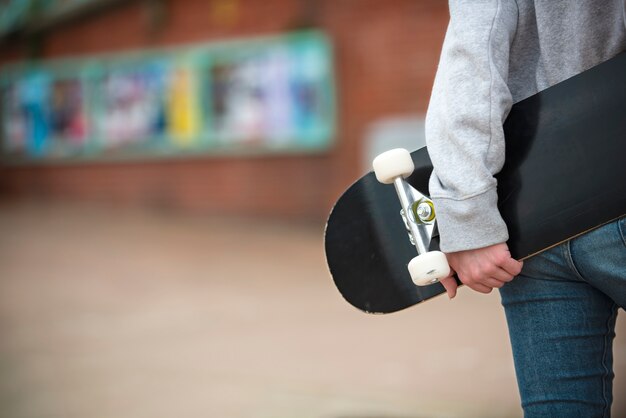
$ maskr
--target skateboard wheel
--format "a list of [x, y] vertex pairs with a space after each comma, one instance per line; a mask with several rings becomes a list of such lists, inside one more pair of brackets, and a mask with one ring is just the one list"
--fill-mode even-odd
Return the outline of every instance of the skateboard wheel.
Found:
[[390, 150], [379, 155], [373, 160], [373, 168], [378, 181], [385, 184], [392, 184], [396, 178], [401, 176], [405, 178], [409, 176], [414, 171], [414, 165], [410, 153], [406, 149], [400, 148]]
[[424, 286], [438, 282], [441, 279], [447, 277], [450, 273], [450, 268], [448, 264], [447, 259], [444, 253], [439, 251], [432, 251], [420, 255], [412, 259], [408, 266], [409, 272], [414, 283], [419, 286]]

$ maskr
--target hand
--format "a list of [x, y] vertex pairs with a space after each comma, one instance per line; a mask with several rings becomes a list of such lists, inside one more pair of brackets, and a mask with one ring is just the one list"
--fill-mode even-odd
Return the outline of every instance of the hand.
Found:
[[456, 297], [457, 283], [454, 277], [455, 272], [461, 282], [477, 292], [488, 294], [495, 288], [500, 288], [506, 283], [510, 281], [521, 272], [523, 263], [512, 258], [506, 243], [502, 243], [487, 247], [451, 253], [446, 254], [451, 270], [450, 276], [441, 280], [444, 287], [450, 299]]

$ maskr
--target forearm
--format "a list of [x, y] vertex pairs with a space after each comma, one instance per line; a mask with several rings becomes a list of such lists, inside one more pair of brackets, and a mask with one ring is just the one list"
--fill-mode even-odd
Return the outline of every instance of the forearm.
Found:
[[506, 227], [498, 211], [495, 174], [500, 170], [504, 162], [504, 137], [502, 125], [512, 105], [512, 98], [507, 86], [508, 66], [508, 52], [516, 29], [517, 11], [514, 1], [473, 1], [450, 1], [450, 20], [426, 120], [426, 140], [434, 168], [429, 190], [437, 208], [442, 250], [448, 252], [479, 248], [506, 241], [508, 237]]

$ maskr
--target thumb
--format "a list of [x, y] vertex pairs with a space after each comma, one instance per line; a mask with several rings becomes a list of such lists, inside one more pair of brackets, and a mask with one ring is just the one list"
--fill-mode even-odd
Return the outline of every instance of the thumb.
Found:
[[458, 287], [456, 279], [454, 277], [454, 272], [451, 272], [451, 275], [445, 278], [440, 280], [440, 282], [444, 287], [448, 295], [449, 299], [453, 299], [456, 295], [457, 291], [457, 287]]

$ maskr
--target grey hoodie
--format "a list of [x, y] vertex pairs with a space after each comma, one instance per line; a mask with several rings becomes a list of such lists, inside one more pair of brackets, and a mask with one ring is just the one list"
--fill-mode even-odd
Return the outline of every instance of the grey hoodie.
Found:
[[426, 119], [426, 141], [434, 168], [430, 183], [431, 196], [436, 204], [442, 251], [449, 252], [478, 248], [507, 241], [509, 233], [497, 209], [496, 181], [494, 176], [504, 165], [504, 144], [503, 124], [512, 104], [607, 60], [626, 49], [626, 0], [450, 0], [450, 18]]

